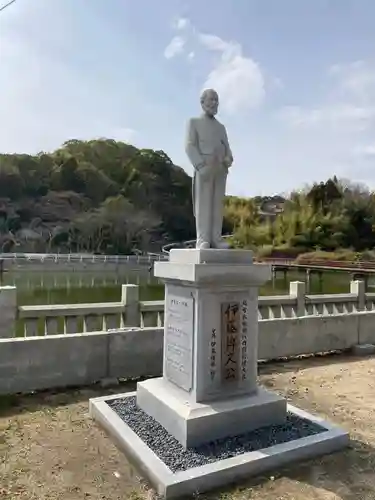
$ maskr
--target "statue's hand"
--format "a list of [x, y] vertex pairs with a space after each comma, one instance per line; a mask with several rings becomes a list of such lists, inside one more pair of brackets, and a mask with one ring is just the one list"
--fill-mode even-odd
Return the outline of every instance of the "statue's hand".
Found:
[[208, 162], [205, 161], [205, 162], [201, 164], [196, 167], [196, 171], [201, 175], [199, 176], [203, 179], [205, 179], [209, 178], [215, 165], [213, 165], [210, 161]]
[[223, 162], [225, 166], [225, 167], [229, 169], [232, 166], [233, 160], [231, 157], [225, 157], [223, 161]]

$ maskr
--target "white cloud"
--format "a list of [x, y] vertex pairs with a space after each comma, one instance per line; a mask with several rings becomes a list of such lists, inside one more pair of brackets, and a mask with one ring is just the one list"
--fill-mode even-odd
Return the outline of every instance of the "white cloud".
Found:
[[371, 156], [371, 157], [375, 156], [375, 145], [368, 145], [363, 148], [363, 154], [366, 156]]
[[204, 83], [203, 88], [214, 88], [219, 94], [222, 108], [229, 113], [235, 113], [242, 110], [250, 108], [255, 108], [262, 104], [265, 96], [265, 80], [261, 69], [258, 63], [251, 58], [243, 55], [241, 45], [236, 42], [228, 42], [215, 35], [206, 34], [202, 34], [198, 36], [200, 41], [208, 50], [220, 52], [220, 56], [219, 60], [215, 62], [214, 66], [208, 75]]
[[337, 90], [338, 94], [350, 98], [354, 98], [363, 101], [375, 100], [375, 66], [367, 61], [360, 60], [345, 64], [336, 64], [331, 67], [328, 73], [335, 79], [338, 86]]
[[272, 84], [274, 88], [279, 89], [284, 89], [285, 87], [283, 82], [281, 78], [277, 77], [274, 77], [272, 80]]
[[189, 19], [181, 17], [179, 18], [177, 18], [174, 24], [174, 28], [178, 30], [183, 30], [189, 27], [190, 23]]
[[180, 36], [176, 36], [172, 38], [172, 39], [165, 49], [164, 52], [164, 57], [168, 59], [171, 59], [176, 56], [182, 53], [183, 53], [185, 45], [185, 39]]
[[276, 113], [284, 128], [284, 135], [292, 134], [295, 139], [293, 153], [295, 157], [306, 158], [305, 163], [315, 163], [319, 169], [324, 164], [323, 175], [328, 176], [334, 173], [374, 185], [374, 177], [373, 170], [370, 164], [375, 155], [375, 147], [374, 143], [375, 129], [375, 64], [369, 61], [355, 61], [344, 64], [336, 64], [330, 67], [327, 74], [323, 75], [325, 87], [325, 93], [319, 101], [309, 106], [297, 104], [284, 107]]
[[[252, 58], [244, 55], [242, 47], [238, 42], [225, 40], [215, 34], [199, 33], [187, 18], [179, 18], [175, 24], [175, 28], [187, 30], [186, 37], [174, 36], [164, 52], [164, 56], [170, 59], [183, 53], [187, 40], [191, 43], [202, 47], [209, 52], [215, 53], [212, 59], [212, 68], [205, 78], [202, 88], [214, 88], [219, 93], [221, 108], [228, 113], [234, 113], [251, 108], [255, 108], [262, 104], [265, 96], [265, 79], [259, 64]], [[187, 60], [190, 61], [195, 58], [195, 51], [190, 51], [187, 56]]]
[[[76, 14], [71, 1], [65, 0], [55, 0], [52, 6], [49, 0], [40, 0], [36, 7], [32, 2], [17, 2], [1, 15], [0, 46], [0, 114], [4, 122], [0, 136], [0, 152], [27, 152], [34, 153], [40, 150], [52, 150], [68, 139], [74, 138], [111, 137], [115, 132], [125, 141], [134, 133], [118, 112], [118, 99], [103, 77], [96, 65], [82, 67], [74, 56], [78, 54], [76, 41], [81, 35], [79, 26], [74, 24]], [[66, 37], [66, 26], [71, 26], [70, 36]], [[94, 20], [92, 28], [95, 33], [99, 30]], [[97, 21], [103, 31], [104, 26]]]
[[199, 40], [207, 49], [215, 51], [224, 52], [231, 48], [231, 44], [223, 40], [218, 36], [210, 34], [198, 34], [198, 38]]
[[328, 126], [333, 129], [363, 131], [375, 125], [375, 65], [365, 61], [356, 61], [345, 64], [335, 64], [329, 68], [328, 73], [331, 79], [324, 101], [319, 105], [313, 107], [293, 106], [284, 107], [279, 114], [290, 126]]
[[363, 130], [367, 128], [375, 118], [375, 106], [368, 107], [360, 106], [350, 103], [334, 103], [315, 108], [307, 108], [296, 106], [288, 106], [283, 108], [280, 112], [280, 116], [288, 125], [292, 126], [301, 127], [328, 126], [332, 129], [340, 129]]
[[375, 156], [375, 144], [360, 144], [362, 145], [355, 146], [353, 150], [353, 154], [356, 156], [363, 157], [371, 157], [371, 158]]

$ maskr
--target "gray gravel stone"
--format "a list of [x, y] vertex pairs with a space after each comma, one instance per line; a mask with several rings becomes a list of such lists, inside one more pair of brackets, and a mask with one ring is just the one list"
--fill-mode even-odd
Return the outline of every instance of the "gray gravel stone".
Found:
[[265, 427], [233, 437], [218, 440], [193, 448], [185, 450], [179, 442], [172, 436], [155, 420], [136, 406], [136, 396], [121, 399], [111, 400], [107, 403], [138, 436], [166, 465], [173, 472], [183, 471], [195, 467], [204, 465], [252, 451], [258, 450], [316, 434], [325, 431], [323, 427], [289, 413], [285, 424]]

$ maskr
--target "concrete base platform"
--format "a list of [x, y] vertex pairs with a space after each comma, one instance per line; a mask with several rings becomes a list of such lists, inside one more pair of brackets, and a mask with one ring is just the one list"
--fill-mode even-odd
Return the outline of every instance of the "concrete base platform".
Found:
[[356, 356], [366, 356], [373, 355], [375, 352], [375, 345], [371, 344], [357, 344], [359, 345], [354, 345], [352, 348], [352, 353]]
[[203, 443], [226, 437], [234, 436], [243, 433], [265, 426], [284, 423], [286, 419], [287, 406], [286, 399], [259, 386], [257, 393], [251, 396], [232, 397], [223, 401], [211, 402], [207, 404], [186, 402], [186, 394], [178, 388], [168, 383], [162, 378], [155, 378], [137, 383], [137, 406], [157, 421], [186, 448], [198, 446]]
[[288, 404], [288, 412], [303, 419], [320, 426], [323, 430], [317, 434], [293, 440], [258, 450], [245, 453], [204, 465], [173, 473], [170, 469], [120, 417], [107, 403], [113, 400], [134, 397], [136, 392], [105, 397], [90, 399], [90, 415], [104, 428], [119, 447], [139, 469], [146, 478], [163, 498], [170, 499], [193, 495], [229, 484], [268, 471], [277, 469], [286, 464], [333, 452], [345, 447], [349, 444], [349, 437], [347, 433], [325, 421]]

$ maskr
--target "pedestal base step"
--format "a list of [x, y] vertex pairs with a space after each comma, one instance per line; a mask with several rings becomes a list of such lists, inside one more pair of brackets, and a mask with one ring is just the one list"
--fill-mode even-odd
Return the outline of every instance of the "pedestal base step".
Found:
[[264, 426], [283, 423], [286, 419], [286, 399], [276, 394], [259, 387], [257, 393], [251, 396], [234, 397], [207, 404], [196, 403], [192, 404], [188, 402], [188, 394], [167, 382], [162, 378], [153, 378], [137, 384], [137, 404], [144, 412], [152, 417], [158, 422], [186, 448], [196, 446], [212, 440], [240, 434]]
[[292, 406], [288, 405], [285, 424], [265, 427], [240, 435], [207, 443], [199, 447], [186, 449], [156, 421], [136, 406], [136, 392], [90, 399], [90, 414], [109, 434], [120, 448], [124, 451], [163, 498], [169, 499], [193, 495], [278, 468], [290, 462], [301, 460], [332, 452], [345, 447], [349, 444], [349, 437], [346, 432], [322, 420]]

